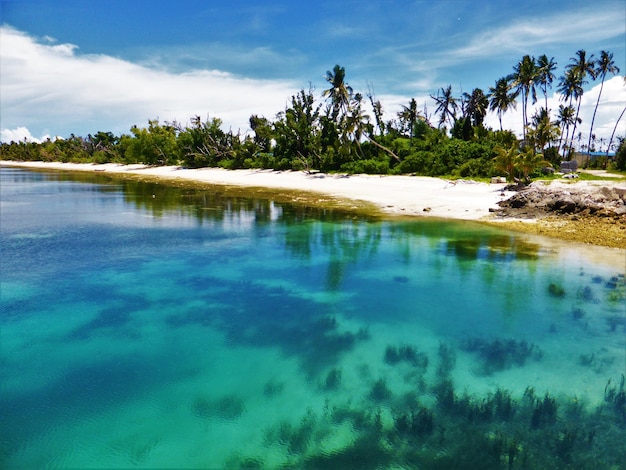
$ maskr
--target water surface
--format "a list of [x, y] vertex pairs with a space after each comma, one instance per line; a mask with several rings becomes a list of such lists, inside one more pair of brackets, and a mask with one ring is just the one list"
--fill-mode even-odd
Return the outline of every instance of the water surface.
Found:
[[347, 213], [229, 195], [220, 190], [194, 190], [93, 175], [1, 168], [1, 281], [0, 458], [3, 468], [280, 468], [471, 468], [609, 468], [623, 463], [625, 339], [624, 251], [585, 247], [522, 236], [473, 223], [432, 220], [398, 221], [367, 220]]

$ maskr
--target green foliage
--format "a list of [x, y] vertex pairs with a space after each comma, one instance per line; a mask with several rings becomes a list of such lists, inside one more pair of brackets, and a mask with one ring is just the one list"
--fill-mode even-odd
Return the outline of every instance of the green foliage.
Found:
[[626, 171], [626, 139], [622, 138], [618, 147], [615, 157], [615, 168], [620, 171]]
[[[345, 68], [337, 65], [325, 75], [329, 86], [317, 99], [312, 89], [300, 91], [291, 97], [286, 107], [272, 119], [253, 114], [249, 120], [250, 129], [245, 135], [224, 130], [221, 119], [193, 117], [187, 126], [150, 120], [147, 127], [132, 126], [130, 133], [118, 137], [110, 132], [98, 132], [85, 138], [72, 135], [66, 139], [48, 140], [42, 143], [14, 142], [0, 145], [0, 159], [108, 163], [142, 163], [150, 165], [183, 165], [190, 168], [217, 167], [229, 169], [248, 168], [380, 174], [409, 174], [481, 179], [504, 174], [508, 179], [527, 182], [543, 167], [559, 165], [559, 149], [572, 149], [573, 132], [569, 128], [581, 122], [572, 103], [559, 109], [570, 113], [553, 123], [544, 107], [529, 119], [527, 101], [535, 102], [537, 88], [546, 95], [555, 65], [546, 55], [538, 58], [524, 56], [510, 76], [500, 78], [486, 96], [478, 87], [456, 99], [452, 94], [452, 87], [442, 88], [435, 97], [439, 128], [432, 126], [426, 107], [421, 111], [416, 100], [412, 98], [391, 121], [384, 122], [381, 102], [368, 95], [374, 114], [373, 119], [365, 113], [363, 96], [347, 85]], [[497, 112], [500, 117], [515, 105], [517, 97], [522, 101], [525, 139], [520, 143], [511, 131], [487, 129], [483, 124], [487, 111]], [[598, 159], [598, 165], [619, 171], [626, 171], [626, 147], [622, 138], [614, 162]], [[576, 101], [581, 91], [568, 85], [570, 67], [558, 86]]]
[[148, 128], [139, 128], [135, 126], [130, 130], [134, 137], [124, 136], [122, 140], [127, 139], [127, 145], [125, 153], [131, 161], [138, 162], [150, 165], [169, 165], [178, 163], [177, 153], [177, 129], [172, 125], [168, 124], [164, 125], [160, 125], [158, 120], [150, 120]]

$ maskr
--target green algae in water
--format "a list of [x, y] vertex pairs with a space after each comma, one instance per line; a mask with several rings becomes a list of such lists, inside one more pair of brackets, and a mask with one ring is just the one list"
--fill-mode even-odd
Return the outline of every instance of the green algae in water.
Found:
[[218, 468], [618, 468], [622, 465], [625, 422], [623, 335], [624, 276], [618, 268], [551, 247], [481, 225], [428, 220], [394, 222], [348, 216], [344, 212], [202, 188], [191, 189], [104, 178], [90, 179], [2, 169], [2, 200], [10, 202], [2, 212], [2, 372], [0, 463], [7, 468], [119, 467]]

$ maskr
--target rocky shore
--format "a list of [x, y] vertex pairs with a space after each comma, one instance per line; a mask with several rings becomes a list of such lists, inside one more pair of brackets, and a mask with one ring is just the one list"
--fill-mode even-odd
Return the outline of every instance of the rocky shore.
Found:
[[493, 208], [494, 220], [508, 228], [575, 241], [626, 249], [626, 184], [608, 181], [580, 181], [571, 183], [559, 182], [546, 183], [540, 181], [525, 187], [513, 188], [517, 191], [510, 197], [498, 203], [499, 208]]

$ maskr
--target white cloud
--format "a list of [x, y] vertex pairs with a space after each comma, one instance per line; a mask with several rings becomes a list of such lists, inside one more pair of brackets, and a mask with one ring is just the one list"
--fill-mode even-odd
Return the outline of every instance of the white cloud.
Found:
[[[526, 52], [537, 46], [572, 43], [583, 44], [591, 41], [595, 42], [623, 35], [626, 31], [626, 26], [623, 15], [617, 14], [613, 11], [601, 9], [591, 9], [568, 12], [552, 16], [521, 19], [501, 28], [495, 28], [478, 35], [465, 46], [453, 51], [448, 57], [449, 60], [468, 59], [472, 60], [478, 57], [491, 57], [496, 53], [500, 54], [515, 51]], [[570, 33], [576, 31], [575, 36]]]
[[70, 44], [45, 44], [24, 33], [4, 25], [0, 29], [0, 54], [2, 107], [0, 114], [3, 127], [10, 130], [25, 126], [37, 133], [49, 128], [56, 134], [74, 133], [81, 135], [101, 131], [127, 132], [132, 125], [145, 125], [148, 119], [157, 118], [163, 121], [187, 122], [193, 115], [220, 117], [227, 128], [246, 130], [251, 112], [272, 117], [283, 108], [287, 98], [299, 88], [288, 81], [252, 80], [213, 70], [202, 70], [176, 74], [135, 64], [106, 55], [80, 55], [77, 46]]
[[0, 130], [0, 142], [25, 142], [23, 141], [40, 143], [44, 141], [50, 137], [49, 135], [45, 135], [39, 138], [34, 137], [31, 133], [28, 128], [22, 126], [14, 129], [4, 129]]

